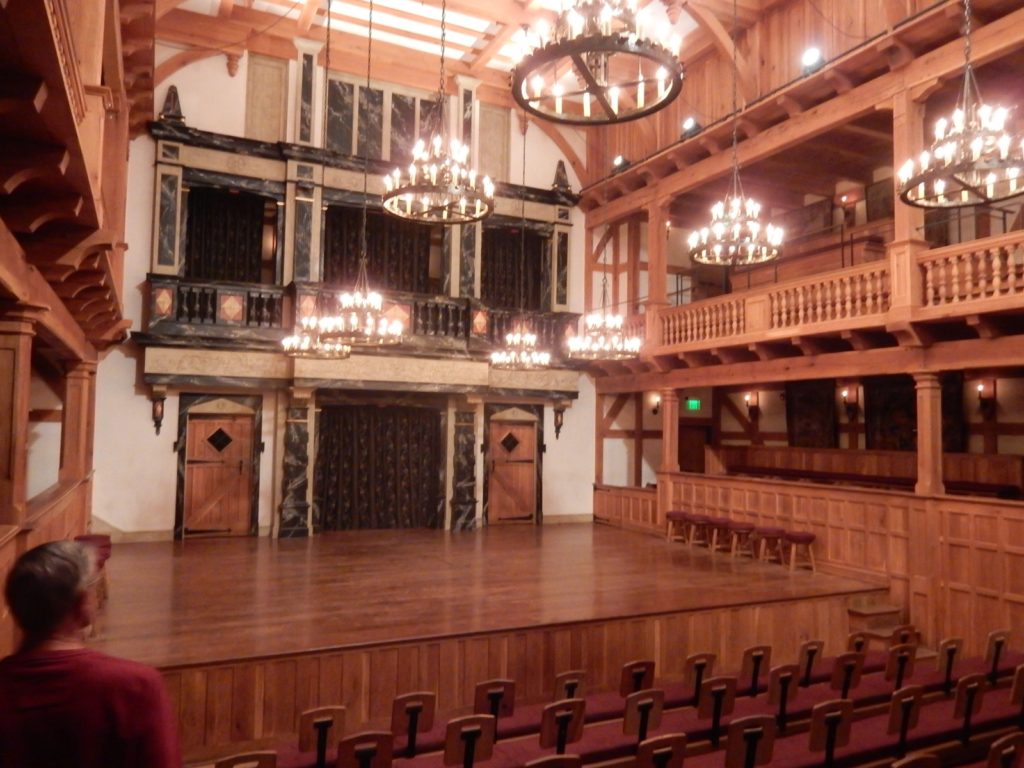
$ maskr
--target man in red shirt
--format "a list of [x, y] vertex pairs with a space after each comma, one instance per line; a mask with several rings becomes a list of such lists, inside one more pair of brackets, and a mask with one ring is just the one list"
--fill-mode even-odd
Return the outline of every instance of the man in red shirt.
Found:
[[175, 727], [162, 679], [155, 669], [85, 648], [85, 630], [92, 624], [96, 609], [95, 589], [96, 573], [94, 550], [78, 542], [60, 541], [41, 545], [24, 554], [14, 565], [6, 581], [5, 597], [25, 639], [16, 653], [0, 661], [0, 768], [180, 768], [181, 762]]

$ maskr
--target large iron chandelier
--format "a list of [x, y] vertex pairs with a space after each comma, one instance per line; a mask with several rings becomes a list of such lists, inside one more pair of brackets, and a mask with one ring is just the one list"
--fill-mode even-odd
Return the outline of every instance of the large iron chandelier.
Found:
[[478, 221], [491, 214], [494, 204], [494, 185], [488, 176], [481, 177], [468, 163], [470, 147], [454, 138], [448, 139], [447, 98], [445, 94], [446, 70], [446, 3], [442, 0], [440, 53], [440, 79], [433, 116], [432, 137], [430, 141], [419, 140], [413, 148], [412, 161], [405, 171], [396, 167], [392, 173], [384, 176], [385, 193], [383, 197], [384, 209], [397, 217], [422, 223], [448, 225]]
[[511, 72], [513, 98], [523, 109], [542, 118], [567, 124], [588, 125], [608, 124], [637, 119], [662, 109], [675, 99], [682, 87], [683, 69], [678, 57], [681, 40], [667, 21], [655, 23], [648, 8], [638, 10], [637, 0], [562, 0], [562, 7], [553, 29], [543, 20], [531, 30], [521, 30], [514, 39], [519, 60]]
[[963, 87], [952, 115], [936, 121], [933, 142], [929, 151], [923, 152], [917, 160], [908, 159], [899, 170], [900, 196], [903, 201], [914, 206], [926, 208], [956, 208], [996, 202], [1024, 193], [1024, 137], [1012, 135], [1006, 128], [1009, 110], [1004, 107], [993, 107], [982, 101], [971, 60], [971, 39], [972, 23], [971, 0], [964, 0], [964, 24], [965, 62]]
[[281, 344], [286, 355], [293, 357], [331, 359], [347, 359], [351, 353], [351, 346], [332, 337], [333, 320], [330, 316], [317, 313], [300, 319], [294, 333], [284, 338]]
[[505, 335], [505, 346], [491, 352], [490, 367], [501, 370], [514, 370], [523, 371], [547, 368], [551, 362], [551, 353], [539, 347], [537, 334], [532, 330], [531, 320], [524, 309], [525, 301], [525, 285], [526, 219], [525, 215], [526, 193], [525, 175], [526, 167], [526, 134], [529, 127], [525, 117], [523, 121], [521, 228], [518, 290], [519, 292], [519, 315], [514, 318], [511, 330]]
[[737, 87], [738, 75], [736, 32], [737, 26], [737, 5], [735, 0], [733, 5], [732, 154], [732, 176], [730, 188], [725, 197], [711, 208], [712, 219], [709, 225], [691, 233], [688, 238], [689, 254], [692, 260], [698, 263], [730, 267], [760, 264], [779, 257], [784, 231], [771, 223], [764, 224], [760, 219], [761, 204], [745, 194], [742, 186], [738, 156], [738, 127], [739, 117]]
[[628, 336], [623, 333], [624, 318], [621, 314], [609, 312], [607, 308], [608, 293], [607, 272], [602, 272], [601, 311], [589, 313], [583, 320], [584, 332], [568, 339], [568, 353], [571, 358], [589, 361], [610, 361], [630, 359], [637, 357], [642, 345], [642, 339], [635, 336]]

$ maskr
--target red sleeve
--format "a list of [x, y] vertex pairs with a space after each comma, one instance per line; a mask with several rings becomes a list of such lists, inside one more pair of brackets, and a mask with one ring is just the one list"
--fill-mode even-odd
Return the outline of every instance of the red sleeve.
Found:
[[140, 701], [138, 706], [137, 737], [138, 768], [181, 768], [182, 762], [177, 734], [177, 719], [172, 712], [162, 678], [156, 670], [148, 669], [140, 682]]

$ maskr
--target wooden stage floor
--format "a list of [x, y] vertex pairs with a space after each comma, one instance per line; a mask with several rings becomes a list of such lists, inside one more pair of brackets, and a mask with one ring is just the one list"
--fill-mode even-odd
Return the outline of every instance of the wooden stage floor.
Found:
[[566, 525], [493, 527], [466, 534], [418, 530], [335, 533], [302, 540], [240, 539], [194, 540], [183, 543], [117, 544], [110, 562], [110, 595], [94, 646], [103, 651], [165, 668], [451, 636], [464, 636], [548, 625], [559, 626], [606, 619], [664, 615], [726, 607], [878, 592], [878, 585], [827, 574], [787, 570], [777, 565], [757, 563], [600, 525]]

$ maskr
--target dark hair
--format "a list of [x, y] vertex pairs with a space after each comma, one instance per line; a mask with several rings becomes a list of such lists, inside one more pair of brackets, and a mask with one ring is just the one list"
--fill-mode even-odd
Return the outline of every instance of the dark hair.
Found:
[[18, 558], [7, 577], [5, 588], [5, 597], [16, 622], [28, 638], [42, 639], [53, 633], [75, 608], [87, 588], [96, 561], [89, 547], [75, 541], [54, 541], [35, 547]]

